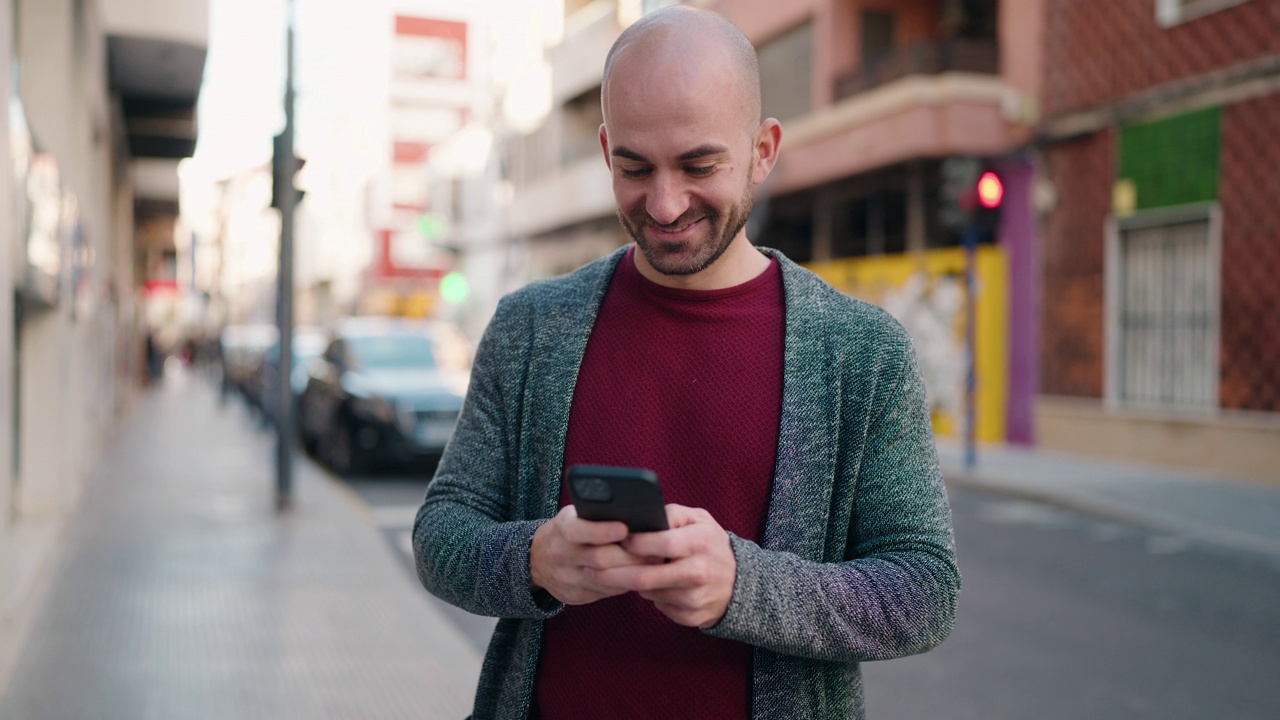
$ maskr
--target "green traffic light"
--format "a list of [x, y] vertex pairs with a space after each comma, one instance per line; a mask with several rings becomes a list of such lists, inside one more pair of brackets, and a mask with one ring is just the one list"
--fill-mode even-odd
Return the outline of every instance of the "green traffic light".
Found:
[[465, 276], [460, 273], [455, 271], [449, 273], [442, 278], [439, 289], [440, 295], [445, 301], [451, 304], [458, 304], [464, 301], [467, 297], [469, 293], [469, 284]]
[[443, 234], [445, 228], [442, 220], [437, 214], [427, 213], [422, 215], [418, 218], [417, 225], [418, 233], [429, 240], [434, 240]]

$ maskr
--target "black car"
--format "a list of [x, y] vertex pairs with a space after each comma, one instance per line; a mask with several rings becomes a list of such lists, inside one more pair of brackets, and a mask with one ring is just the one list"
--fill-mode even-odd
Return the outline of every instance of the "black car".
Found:
[[341, 475], [356, 475], [381, 467], [438, 458], [452, 434], [462, 404], [471, 358], [470, 346], [457, 328], [444, 323], [383, 318], [353, 318], [343, 321], [325, 351], [310, 366], [305, 390], [299, 399], [299, 429], [305, 448], [330, 464]]

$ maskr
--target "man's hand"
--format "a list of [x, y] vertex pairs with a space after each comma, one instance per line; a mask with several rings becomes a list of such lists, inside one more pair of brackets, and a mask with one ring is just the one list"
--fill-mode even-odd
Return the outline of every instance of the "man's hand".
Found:
[[530, 550], [530, 575], [534, 587], [544, 589], [564, 604], [579, 605], [625, 593], [627, 589], [606, 587], [594, 581], [592, 573], [645, 562], [644, 558], [630, 553], [617, 543], [627, 537], [628, 529], [623, 522], [596, 522], [579, 519], [573, 505], [567, 505], [552, 519], [535, 530]]
[[[633, 534], [622, 543], [622, 547], [638, 558], [651, 558], [645, 564], [632, 563], [590, 573], [599, 586], [621, 592], [633, 590], [654, 603], [659, 610], [678, 624], [702, 628], [713, 626], [723, 617], [731, 598], [736, 577], [736, 561], [728, 535], [706, 510], [671, 504], [666, 506], [670, 531]], [[654, 564], [652, 558], [666, 558], [670, 562]]]

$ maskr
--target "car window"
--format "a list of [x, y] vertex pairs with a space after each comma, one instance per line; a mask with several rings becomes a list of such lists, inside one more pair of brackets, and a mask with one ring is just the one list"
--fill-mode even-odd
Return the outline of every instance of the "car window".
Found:
[[350, 337], [347, 342], [349, 351], [357, 367], [372, 369], [403, 368], [431, 369], [436, 367], [436, 355], [433, 340], [429, 337], [419, 335], [399, 334]]

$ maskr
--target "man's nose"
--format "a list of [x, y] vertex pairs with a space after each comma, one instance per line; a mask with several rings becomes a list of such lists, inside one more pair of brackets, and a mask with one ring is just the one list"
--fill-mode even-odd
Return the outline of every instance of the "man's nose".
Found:
[[662, 225], [669, 225], [681, 217], [689, 207], [689, 200], [684, 188], [677, 179], [666, 173], [658, 173], [655, 178], [646, 202], [646, 210], [653, 220]]

